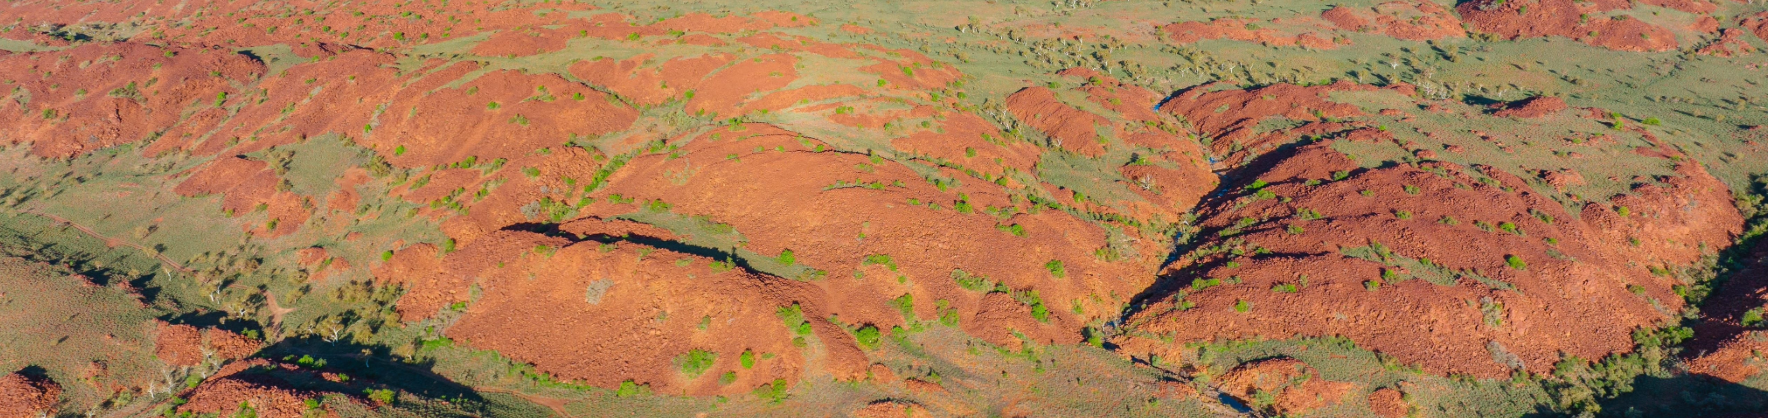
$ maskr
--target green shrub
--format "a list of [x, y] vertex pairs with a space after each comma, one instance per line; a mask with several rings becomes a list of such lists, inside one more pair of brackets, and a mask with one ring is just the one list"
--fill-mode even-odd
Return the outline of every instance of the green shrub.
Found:
[[1763, 308], [1758, 307], [1747, 311], [1743, 314], [1740, 323], [1746, 327], [1756, 327], [1764, 325]]
[[1506, 255], [1506, 263], [1512, 268], [1518, 270], [1526, 270], [1527, 268], [1526, 262], [1518, 256], [1514, 255]]
[[787, 395], [787, 382], [783, 379], [774, 379], [771, 383], [762, 385], [756, 388], [753, 393], [756, 397], [773, 403], [777, 403], [783, 401]]
[[366, 389], [365, 393], [368, 398], [374, 401], [384, 404], [392, 404], [397, 398], [395, 391], [388, 389]]
[[813, 331], [809, 322], [805, 320], [801, 306], [794, 304], [787, 307], [780, 308], [775, 314], [784, 321], [787, 328], [793, 330], [797, 335], [804, 336], [810, 335]]
[[796, 264], [795, 254], [791, 249], [786, 249], [782, 251], [778, 257], [778, 262], [783, 265], [787, 265], [788, 266]]
[[745, 369], [752, 369], [754, 366], [756, 361], [754, 352], [750, 349], [746, 349], [739, 357], [739, 364]]
[[867, 324], [859, 328], [854, 331], [854, 337], [861, 348], [868, 350], [876, 348], [881, 337], [881, 332], [876, 326]]
[[1044, 265], [1045, 269], [1049, 271], [1051, 275], [1057, 278], [1063, 278], [1067, 275], [1062, 261], [1058, 260], [1051, 260]]
[[867, 265], [883, 265], [892, 271], [897, 271], [898, 267], [891, 256], [886, 254], [872, 254], [866, 256], [862, 264]]
[[1013, 224], [1011, 225], [997, 226], [997, 228], [1004, 232], [1020, 237], [1024, 237], [1026, 234], [1024, 229], [1021, 225], [1017, 224]]
[[936, 301], [936, 309], [939, 313], [939, 320], [941, 324], [950, 327], [956, 327], [959, 323], [960, 318], [958, 311], [952, 307], [949, 300], [941, 299]]
[[892, 300], [892, 304], [903, 314], [904, 318], [912, 321], [916, 319], [913, 307], [913, 295], [906, 293]]
[[642, 385], [638, 384], [632, 380], [629, 379], [622, 382], [616, 392], [616, 396], [624, 398], [638, 396], [648, 392], [648, 385]]
[[683, 373], [691, 378], [699, 376], [711, 368], [716, 363], [717, 353], [699, 349], [694, 349], [675, 358], [675, 363]]
[[1500, 222], [1497, 226], [1497, 228], [1506, 232], [1519, 235], [1524, 235], [1515, 223], [1505, 221], [1507, 222]]
[[1244, 313], [1249, 311], [1251, 307], [1251, 302], [1244, 300], [1238, 300], [1234, 306], [1234, 310], [1237, 312]]
[[995, 284], [984, 276], [972, 275], [960, 269], [955, 269], [951, 275], [954, 280], [961, 288], [972, 291], [982, 292], [992, 290]]

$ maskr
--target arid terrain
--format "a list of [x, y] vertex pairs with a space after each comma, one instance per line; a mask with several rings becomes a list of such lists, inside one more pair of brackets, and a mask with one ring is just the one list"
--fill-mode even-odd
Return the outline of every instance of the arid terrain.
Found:
[[1768, 416], [1768, 184], [1768, 3], [1737, 0], [960, 1], [808, 2], [503, 0], [183, 1], [14, 0], [0, 6], [0, 417], [1103, 417], [1337, 417]]

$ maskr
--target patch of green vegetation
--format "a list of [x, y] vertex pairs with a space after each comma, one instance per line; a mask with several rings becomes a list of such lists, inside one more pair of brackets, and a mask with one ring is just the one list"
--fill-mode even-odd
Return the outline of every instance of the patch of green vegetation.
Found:
[[713, 367], [717, 357], [717, 353], [699, 349], [694, 349], [676, 357], [674, 362], [683, 374], [687, 376], [691, 379], [701, 375]]

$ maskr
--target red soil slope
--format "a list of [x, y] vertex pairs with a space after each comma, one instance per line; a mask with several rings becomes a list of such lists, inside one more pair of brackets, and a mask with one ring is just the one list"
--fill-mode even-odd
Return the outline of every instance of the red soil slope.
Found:
[[[1575, 218], [1559, 204], [1535, 194], [1519, 179], [1494, 169], [1437, 162], [1362, 170], [1324, 141], [1301, 148], [1256, 177], [1269, 185], [1204, 207], [1205, 249], [1165, 273], [1177, 288], [1131, 318], [1132, 335], [1165, 335], [1181, 341], [1335, 334], [1434, 372], [1500, 377], [1517, 367], [1544, 374], [1563, 354], [1594, 358], [1631, 349], [1633, 329], [1658, 326], [1681, 308], [1682, 299], [1672, 290], [1682, 282], [1654, 274], [1647, 268], [1693, 264], [1708, 249], [1724, 246], [1742, 222], [1724, 186], [1691, 162], [1679, 165], [1677, 176], [1650, 181], [1606, 202], [1590, 202]], [[1182, 349], [1155, 339], [1132, 337], [1120, 342], [1130, 352], [1151, 352], [1169, 356]], [[1336, 171], [1350, 173], [1347, 179], [1331, 181]], [[1629, 216], [1619, 216], [1612, 208], [1629, 207]]]
[[1321, 18], [1343, 30], [1380, 33], [1394, 38], [1417, 41], [1461, 37], [1465, 35], [1461, 20], [1449, 9], [1429, 1], [1391, 1], [1366, 9], [1343, 6], [1336, 6], [1322, 13]]
[[46, 415], [54, 415], [55, 407], [61, 392], [60, 385], [46, 379], [34, 378], [18, 373], [12, 373], [0, 377], [0, 418], [33, 418]]
[[234, 416], [248, 405], [259, 417], [274, 418], [295, 418], [305, 416], [309, 409], [304, 401], [317, 398], [322, 394], [290, 389], [288, 383], [270, 374], [262, 369], [280, 369], [293, 372], [294, 366], [274, 363], [265, 360], [230, 363], [198, 386], [182, 394], [187, 402], [176, 407], [176, 411], [225, 416]]
[[18, 78], [13, 95], [22, 99], [0, 101], [0, 123], [10, 127], [0, 137], [4, 143], [32, 143], [32, 152], [38, 156], [66, 158], [103, 147], [139, 141], [180, 124], [196, 125], [186, 129], [205, 129], [214, 122], [206, 119], [182, 120], [179, 112], [214, 108], [225, 95], [240, 96], [232, 83], [250, 83], [267, 72], [262, 63], [224, 49], [167, 49], [128, 43], [122, 44], [87, 44], [56, 52], [28, 53], [0, 53], [0, 74], [42, 74], [46, 76]]
[[[1238, 165], [1303, 135], [1319, 135], [1350, 130], [1363, 125], [1340, 121], [1365, 115], [1356, 106], [1329, 101], [1326, 94], [1336, 91], [1371, 91], [1379, 88], [1346, 82], [1320, 86], [1303, 86], [1279, 84], [1247, 90], [1229, 89], [1216, 91], [1217, 85], [1197, 86], [1179, 93], [1162, 104], [1159, 110], [1183, 117], [1207, 138], [1211, 153], [1219, 156], [1224, 164]], [[1259, 124], [1271, 119], [1295, 121], [1301, 124], [1293, 128], [1259, 132]], [[1390, 88], [1411, 95], [1411, 87], [1400, 83]]]
[[1764, 340], [1761, 324], [1745, 323], [1745, 314], [1755, 309], [1758, 314], [1768, 309], [1768, 246], [1757, 241], [1753, 251], [1745, 254], [1740, 261], [1744, 268], [1732, 273], [1731, 277], [1714, 291], [1703, 307], [1703, 321], [1695, 326], [1695, 337], [1685, 352], [1688, 357], [1688, 369], [1693, 372], [1736, 383], [1764, 372], [1761, 360], [1762, 353], [1768, 352], [1768, 341]]
[[1477, 0], [1460, 3], [1456, 8], [1462, 17], [1475, 31], [1497, 35], [1509, 39], [1554, 36], [1570, 38], [1591, 45], [1625, 51], [1664, 51], [1677, 48], [1676, 36], [1668, 29], [1625, 16], [1605, 17], [1587, 17], [1606, 11], [1631, 8], [1628, 2], [1610, 1], [1578, 2], [1571, 0]]
[[1241, 41], [1256, 42], [1269, 46], [1299, 46], [1304, 48], [1325, 50], [1336, 49], [1341, 41], [1335, 41], [1329, 31], [1311, 28], [1316, 25], [1299, 24], [1291, 19], [1274, 19], [1269, 21], [1256, 19], [1232, 18], [1221, 18], [1205, 22], [1182, 22], [1170, 24], [1162, 28], [1172, 42], [1180, 44], [1187, 44], [1209, 39], [1229, 39]]

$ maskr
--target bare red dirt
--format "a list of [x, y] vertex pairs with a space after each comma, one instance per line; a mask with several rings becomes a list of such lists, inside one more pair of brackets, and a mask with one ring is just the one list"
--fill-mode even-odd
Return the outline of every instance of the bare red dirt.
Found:
[[62, 390], [58, 384], [45, 378], [33, 377], [14, 372], [0, 378], [0, 418], [33, 418], [47, 415], [54, 416], [55, 407]]
[[1367, 400], [1370, 409], [1383, 418], [1400, 418], [1408, 415], [1410, 408], [1404, 398], [1404, 394], [1395, 388], [1382, 388], [1374, 391], [1370, 394]]
[[201, 363], [204, 358], [203, 348], [200, 329], [189, 325], [175, 325], [159, 323], [155, 343], [155, 355], [167, 364], [177, 366], [193, 366]]
[[1024, 121], [1049, 136], [1054, 146], [1084, 155], [1097, 156], [1105, 151], [1103, 140], [1097, 130], [1103, 125], [1109, 126], [1108, 121], [1102, 117], [1075, 108], [1061, 102], [1051, 90], [1043, 87], [1028, 87], [1010, 95], [1006, 101], [1007, 107], [1019, 120]]
[[[746, 393], [777, 378], [793, 379], [806, 367], [799, 348], [792, 346], [793, 334], [774, 313], [797, 298], [805, 300], [805, 316], [813, 322], [814, 336], [828, 345], [852, 345], [846, 332], [830, 326], [802, 284], [714, 266], [716, 260], [631, 244], [603, 244], [591, 241], [545, 250], [521, 249], [525, 254], [479, 273], [484, 297], [470, 305], [466, 317], [448, 331], [450, 336], [475, 347], [493, 349], [518, 360], [533, 362], [538, 370], [559, 378], [612, 388], [629, 379], [662, 392], [701, 395]], [[693, 349], [716, 353], [716, 362], [699, 375], [684, 375], [677, 359]], [[742, 367], [738, 361], [746, 350], [759, 357], [752, 369]], [[738, 378], [729, 384], [718, 381], [725, 372], [734, 372]], [[859, 358], [830, 358], [823, 361], [865, 361]], [[823, 364], [836, 371], [853, 365]], [[434, 285], [417, 282], [415, 289]], [[475, 247], [490, 244], [482, 239]]]
[[235, 157], [221, 158], [194, 170], [191, 176], [173, 189], [182, 196], [193, 197], [214, 194], [222, 194], [222, 209], [230, 216], [237, 217], [263, 210], [271, 221], [265, 224], [246, 226], [248, 231], [261, 232], [269, 236], [278, 236], [293, 233], [312, 213], [310, 199], [285, 190], [284, 182], [265, 162]]
[[1744, 38], [1746, 31], [1741, 28], [1726, 28], [1721, 31], [1720, 35], [1708, 41], [1697, 49], [1696, 53], [1702, 55], [1709, 55], [1725, 57], [1743, 56], [1758, 50]]
[[1168, 25], [1162, 28], [1170, 41], [1180, 44], [1188, 44], [1211, 39], [1227, 39], [1259, 43], [1264, 45], [1281, 47], [1296, 46], [1310, 49], [1325, 50], [1335, 49], [1349, 40], [1335, 39], [1330, 32], [1306, 23], [1283, 19], [1266, 20], [1237, 18], [1220, 18], [1205, 22], [1181, 22]]
[[1768, 12], [1760, 12], [1740, 19], [1738, 23], [1740, 27], [1751, 32], [1759, 39], [1768, 41]]
[[319, 394], [287, 388], [290, 384], [267, 372], [279, 369], [293, 371], [294, 366], [261, 360], [231, 363], [182, 396], [188, 401], [175, 410], [197, 413], [210, 413], [233, 417], [248, 405], [259, 417], [274, 418], [295, 418], [304, 416], [308, 409], [305, 403], [307, 399], [317, 398]]
[[211, 353], [218, 359], [224, 361], [241, 359], [257, 352], [262, 347], [262, 342], [229, 331], [209, 328], [199, 328], [188, 325], [174, 325], [158, 321], [155, 342], [155, 355], [167, 364], [175, 366], [192, 366], [200, 364]]
[[1568, 108], [1563, 99], [1550, 96], [1538, 96], [1506, 104], [1501, 110], [1494, 113], [1496, 117], [1538, 118], [1557, 113]]
[[1245, 363], [1220, 376], [1217, 382], [1221, 391], [1241, 399], [1253, 399], [1264, 393], [1275, 401], [1269, 408], [1279, 414], [1300, 416], [1320, 408], [1338, 404], [1358, 386], [1354, 383], [1329, 381], [1322, 379], [1314, 368], [1300, 361], [1288, 358], [1273, 358]]
[[1768, 352], [1768, 340], [1760, 324], [1745, 323], [1746, 313], [1755, 310], [1758, 314], [1768, 309], [1768, 245], [1763, 245], [1759, 239], [1752, 248], [1742, 253], [1739, 262], [1743, 268], [1736, 271], [1712, 293], [1702, 306], [1703, 320], [1694, 326], [1695, 337], [1687, 346], [1685, 353], [1689, 371], [1734, 383], [1742, 382], [1763, 372], [1762, 353]]
[[1465, 36], [1461, 20], [1452, 10], [1428, 1], [1391, 1], [1365, 9], [1342, 6], [1336, 6], [1322, 13], [1321, 17], [1342, 30], [1379, 33], [1398, 39], [1419, 41], [1461, 37]]
[[245, 358], [254, 354], [263, 346], [262, 342], [231, 331], [210, 328], [204, 330], [205, 344], [214, 352], [216, 357], [225, 360], [236, 360]]
[[1622, 15], [1599, 17], [1605, 11], [1630, 8], [1627, 2], [1576, 2], [1572, 0], [1478, 0], [1460, 3], [1457, 8], [1463, 19], [1476, 31], [1495, 35], [1510, 39], [1555, 36], [1570, 38], [1590, 45], [1625, 51], [1664, 51], [1677, 48], [1676, 36], [1670, 30]]
[[872, 402], [866, 406], [852, 412], [851, 416], [858, 418], [894, 418], [927, 417], [934, 415], [925, 408], [912, 402], [882, 400]]
[[240, 95], [231, 83], [248, 83], [266, 74], [263, 64], [230, 51], [218, 49], [163, 49], [146, 45], [126, 44], [85, 44], [65, 50], [0, 55], [0, 72], [11, 74], [44, 74], [44, 77], [23, 77], [16, 86], [29, 99], [0, 103], [0, 122], [12, 128], [0, 134], [0, 143], [31, 143], [33, 154], [46, 157], [66, 158], [104, 147], [145, 140], [155, 133], [169, 130], [176, 124], [190, 124], [189, 129], [206, 129], [206, 120], [181, 120], [179, 111], [213, 108], [222, 94]]
[[[706, 216], [731, 224], [748, 239], [747, 249], [763, 254], [778, 254], [787, 249], [795, 249], [799, 263], [830, 272], [827, 280], [817, 282], [848, 301], [831, 304], [843, 320], [897, 326], [901, 317], [882, 303], [908, 291], [919, 301], [950, 299], [955, 309], [965, 313], [964, 328], [972, 331], [1005, 325], [972, 322], [967, 315], [978, 310], [981, 293], [959, 290], [952, 277], [958, 269], [1017, 290], [1038, 289], [1045, 303], [1062, 303], [1084, 295], [1127, 294], [1127, 284], [1104, 278], [1141, 268], [1130, 262], [1100, 262], [1093, 252], [1104, 247], [1104, 232], [1056, 211], [1029, 211], [992, 187], [961, 187], [943, 191], [899, 164], [874, 162], [862, 155], [814, 151], [798, 141], [798, 134], [753, 124], [745, 130], [716, 132], [726, 139], [697, 141], [680, 151], [681, 160], [653, 154], [635, 159], [612, 178], [608, 192], [644, 201], [659, 199], [671, 205], [673, 213]], [[1060, 329], [1079, 330], [1066, 310], [1049, 309], [1050, 325], [1017, 325], [1012, 327], [1039, 342], [1074, 338]], [[988, 208], [1016, 208], [1023, 213], [1004, 220], [980, 214]], [[696, 172], [681, 183], [670, 179], [669, 173], [680, 172], [686, 161], [696, 161]], [[1065, 277], [1053, 277], [1043, 266], [1055, 259], [1065, 264]], [[889, 256], [896, 268], [863, 263], [869, 255]], [[1018, 238], [995, 227], [1020, 224], [1026, 235]], [[838, 184], [879, 184], [883, 187], [834, 187]], [[922, 242], [950, 243], [936, 249], [914, 244]], [[912, 287], [890, 280], [900, 274]], [[934, 312], [916, 307], [923, 317], [934, 317]], [[991, 339], [995, 343], [1017, 344], [1011, 340]], [[865, 279], [851, 279], [857, 269]], [[798, 217], [818, 222], [798, 222]], [[968, 212], [954, 210], [965, 205]]]
[[[1303, 86], [1279, 84], [1248, 90], [1227, 89], [1219, 90], [1217, 85], [1198, 86], [1182, 91], [1162, 104], [1159, 110], [1183, 117], [1206, 137], [1212, 154], [1221, 156], [1223, 164], [1237, 165], [1300, 136], [1310, 134], [1318, 135], [1354, 129], [1362, 125], [1342, 122], [1338, 120], [1366, 116], [1357, 106], [1329, 101], [1326, 94], [1336, 91], [1372, 91], [1378, 88], [1345, 82], [1321, 86]], [[1281, 118], [1301, 122], [1299, 127], [1263, 132], [1257, 130], [1260, 123], [1273, 118]], [[1409, 86], [1397, 85], [1388, 88], [1410, 94]]]
[[[1433, 372], [1498, 377], [1517, 366], [1538, 373], [1549, 371], [1563, 353], [1591, 359], [1632, 349], [1631, 331], [1671, 319], [1654, 305], [1678, 311], [1683, 300], [1671, 290], [1679, 281], [1651, 273], [1647, 267], [1686, 265], [1729, 242], [1742, 223], [1723, 186], [1694, 164], [1681, 164], [1679, 174], [1603, 202], [1592, 202], [1575, 218], [1559, 204], [1534, 194], [1519, 178], [1489, 167], [1473, 169], [1440, 162], [1363, 170], [1321, 141], [1301, 148], [1257, 177], [1268, 185], [1259, 191], [1286, 199], [1261, 199], [1244, 190], [1239, 197], [1205, 205], [1202, 226], [1211, 238], [1201, 252], [1164, 274], [1177, 286], [1185, 286], [1131, 317], [1139, 335], [1165, 335], [1180, 341], [1335, 334]], [[1134, 337], [1121, 343], [1127, 351], [1175, 355], [1173, 345]], [[1351, 173], [1347, 179], [1308, 186], [1306, 180], [1329, 179], [1334, 170]], [[1628, 218], [1613, 214], [1619, 205], [1632, 208]], [[1475, 180], [1477, 175], [1495, 178], [1500, 187]]]

